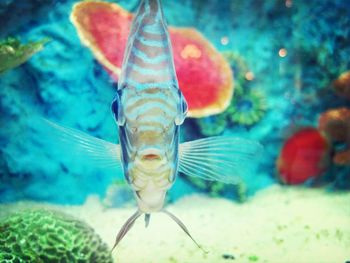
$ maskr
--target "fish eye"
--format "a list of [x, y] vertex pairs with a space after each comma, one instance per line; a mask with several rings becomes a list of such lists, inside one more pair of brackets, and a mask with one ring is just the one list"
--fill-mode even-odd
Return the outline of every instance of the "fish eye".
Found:
[[184, 97], [182, 93], [179, 88], [178, 93], [179, 91], [179, 97], [178, 112], [177, 116], [175, 120], [175, 124], [177, 125], [181, 125], [184, 121], [187, 115], [188, 109], [188, 105], [185, 98]]
[[136, 133], [138, 131], [137, 127], [132, 127], [131, 130], [132, 133]]
[[183, 96], [182, 94], [182, 101], [181, 99], [182, 107], [181, 105], [182, 110], [182, 114], [186, 117], [188, 112], [188, 106], [187, 102]]
[[118, 112], [119, 104], [119, 100], [116, 96], [112, 102], [111, 107], [111, 109], [112, 111], [116, 120], [118, 119]]
[[123, 90], [119, 90], [117, 91], [111, 106], [112, 111], [114, 115], [114, 117], [116, 121], [119, 126], [123, 126], [125, 122], [125, 118], [124, 118], [122, 109], [121, 100], [121, 91]]

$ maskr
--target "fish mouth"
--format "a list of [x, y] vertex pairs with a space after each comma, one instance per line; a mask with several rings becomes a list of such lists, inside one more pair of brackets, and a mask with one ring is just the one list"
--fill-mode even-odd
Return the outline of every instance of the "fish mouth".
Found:
[[145, 154], [147, 155], [143, 155], [141, 159], [144, 161], [150, 161], [157, 160], [161, 160], [161, 157], [159, 155], [155, 154]]
[[157, 149], [153, 148], [149, 149], [146, 149], [139, 152], [140, 159], [143, 161], [161, 161], [163, 159], [162, 156], [161, 151]]

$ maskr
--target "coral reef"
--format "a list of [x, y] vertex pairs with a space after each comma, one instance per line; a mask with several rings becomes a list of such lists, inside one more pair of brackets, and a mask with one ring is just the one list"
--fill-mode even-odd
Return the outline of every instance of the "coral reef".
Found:
[[30, 42], [26, 44], [22, 44], [18, 39], [14, 38], [9, 38], [0, 42], [0, 73], [18, 66], [22, 64], [30, 58], [31, 56], [40, 51], [48, 40], [43, 40], [35, 42]]
[[108, 263], [113, 261], [108, 247], [94, 231], [93, 229], [86, 224], [72, 217], [59, 212], [43, 210], [29, 210], [13, 214], [6, 217], [0, 221], [0, 261], [9, 263], [22, 262], [36, 262], [40, 263], [49, 262], [95, 262]]
[[277, 161], [277, 170], [282, 181], [288, 184], [300, 184], [311, 178], [321, 175], [328, 167], [330, 155], [330, 146], [328, 141], [317, 129], [310, 127], [301, 129], [288, 138], [284, 143]]
[[[233, 76], [230, 67], [224, 58], [206, 38], [194, 28], [179, 28], [169, 27], [169, 32], [172, 43], [174, 62], [180, 89], [182, 90], [188, 104], [188, 116], [193, 117], [202, 117], [220, 113], [224, 111], [228, 106], [232, 96], [233, 90]], [[78, 33], [83, 44], [90, 48], [95, 56], [104, 67], [117, 79], [120, 72], [126, 42], [133, 15], [114, 3], [89, 1], [79, 3], [74, 6], [71, 16], [71, 20], [77, 29]]]

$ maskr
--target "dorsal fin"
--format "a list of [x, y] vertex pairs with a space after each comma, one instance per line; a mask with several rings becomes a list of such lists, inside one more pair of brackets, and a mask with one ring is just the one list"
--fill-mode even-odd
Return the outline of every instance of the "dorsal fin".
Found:
[[145, 13], [146, 15], [150, 15], [154, 17], [155, 16], [162, 16], [162, 9], [161, 5], [160, 0], [142, 0], [141, 5], [141, 6], [143, 5], [145, 9]]

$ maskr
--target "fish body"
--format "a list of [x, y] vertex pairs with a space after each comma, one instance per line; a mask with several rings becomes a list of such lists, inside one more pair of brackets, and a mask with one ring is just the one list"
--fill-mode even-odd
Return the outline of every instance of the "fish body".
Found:
[[143, 213], [149, 213], [161, 210], [163, 206], [166, 192], [172, 185], [176, 177], [178, 164], [179, 126], [183, 122], [187, 111], [187, 104], [179, 88], [173, 61], [172, 50], [169, 35], [159, 0], [143, 0], [134, 19], [128, 41], [123, 62], [120, 80], [118, 84], [118, 91], [112, 105], [112, 109], [119, 127], [119, 140], [121, 148], [121, 157], [124, 173], [127, 180], [131, 185], [135, 193], [139, 208]]
[[193, 177], [233, 184], [237, 184], [245, 174], [249, 173], [254, 166], [252, 160], [258, 158], [262, 148], [260, 144], [250, 140], [225, 136], [209, 137], [179, 144], [179, 137], [180, 127], [186, 117], [187, 111], [187, 103], [179, 88], [174, 66], [170, 39], [161, 6], [160, 0], [142, 0], [132, 25], [125, 53], [117, 92], [112, 104], [112, 109], [119, 131], [119, 145], [86, 134], [71, 128], [61, 126], [50, 121], [45, 120], [53, 130], [49, 134], [60, 138], [64, 143], [72, 147], [72, 152], [89, 156], [90, 163], [102, 167], [114, 167], [122, 170], [128, 183], [134, 191], [138, 206], [137, 210], [124, 224], [118, 234], [113, 249], [117, 246], [139, 217], [144, 214], [147, 227], [151, 213], [160, 211], [165, 213], [176, 222], [189, 237], [200, 247], [197, 242], [193, 239], [185, 225], [174, 215], [163, 208], [166, 194], [175, 181], [176, 175], [180, 172]]

